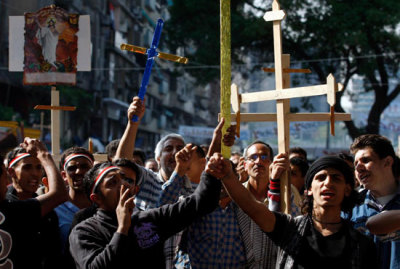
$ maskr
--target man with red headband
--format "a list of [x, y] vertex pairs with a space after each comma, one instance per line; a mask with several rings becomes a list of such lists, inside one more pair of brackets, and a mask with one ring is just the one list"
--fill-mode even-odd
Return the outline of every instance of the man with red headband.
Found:
[[189, 225], [197, 218], [211, 212], [218, 204], [221, 184], [217, 179], [207, 174], [203, 173], [201, 181], [194, 194], [175, 204], [163, 206], [159, 208], [133, 212], [134, 204], [134, 194], [137, 189], [123, 181], [127, 177], [120, 168], [109, 163], [101, 163], [94, 166], [85, 177], [85, 186], [88, 195], [93, 202], [98, 205], [98, 210], [94, 216], [80, 223], [73, 229], [69, 238], [70, 246], [70, 251], [78, 268], [126, 268], [130, 264], [138, 268], [165, 268], [165, 262], [163, 252], [163, 245], [165, 240]]
[[62, 242], [62, 246], [64, 246], [68, 240], [70, 229], [75, 213], [81, 209], [86, 208], [92, 205], [92, 203], [86, 195], [83, 183], [83, 179], [87, 171], [88, 171], [93, 167], [94, 157], [89, 151], [84, 148], [78, 147], [73, 147], [64, 151], [63, 155], [61, 157], [60, 168], [61, 174], [64, 180], [68, 185], [68, 189], [69, 199], [55, 209], [59, 220], [59, 225]]
[[[67, 199], [67, 193], [61, 177], [51, 156], [43, 143], [35, 139], [25, 138], [24, 142], [19, 147], [8, 154], [8, 172], [13, 179], [16, 195], [19, 199], [15, 201], [9, 201], [5, 199], [7, 188], [7, 174], [4, 166], [1, 161], [0, 186], [0, 239], [1, 243], [0, 262], [0, 268], [42, 268], [41, 264], [42, 258], [41, 251], [47, 251], [40, 248], [41, 240], [39, 236], [43, 217]], [[48, 179], [49, 190], [46, 194], [32, 198], [32, 195], [36, 190], [42, 175], [42, 169], [44, 169]]]

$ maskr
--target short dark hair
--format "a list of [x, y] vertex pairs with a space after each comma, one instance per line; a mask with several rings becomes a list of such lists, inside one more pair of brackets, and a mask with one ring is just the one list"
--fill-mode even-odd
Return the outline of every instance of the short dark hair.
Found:
[[298, 153], [296, 154], [304, 155], [306, 160], [307, 160], [307, 153], [303, 148], [299, 147], [293, 147], [289, 149], [289, 155], [293, 153]]
[[346, 153], [342, 152], [338, 154], [338, 157], [344, 160], [349, 162], [354, 163], [354, 157]]
[[112, 140], [112, 141], [108, 143], [105, 149], [107, 156], [110, 162], [113, 159], [116, 154], [116, 152], [118, 148], [119, 142], [120, 144], [120, 139], [115, 139], [117, 140]]
[[63, 171], [64, 169], [63, 164], [64, 166], [65, 159], [69, 156], [73, 154], [84, 154], [89, 156], [93, 163], [94, 161], [94, 157], [86, 148], [80, 147], [71, 147], [64, 151], [61, 157], [60, 164], [60, 171]]
[[17, 146], [19, 147], [16, 147], [7, 153], [6, 157], [7, 163], [8, 167], [10, 163], [17, 155], [18, 155], [22, 153], [27, 153], [25, 149], [21, 147]]
[[138, 156], [139, 156], [139, 157], [142, 161], [143, 165], [144, 164], [146, 159], [146, 155], [144, 151], [143, 150], [139, 148], [135, 148], [133, 153], [134, 157], [135, 155]]
[[[102, 162], [104, 163], [99, 163], [94, 165], [85, 175], [83, 181], [84, 186], [87, 197], [90, 199], [91, 191], [94, 184], [96, 178], [102, 169], [106, 167], [114, 165], [110, 162]], [[97, 193], [98, 193], [98, 189], [94, 192]]]
[[294, 157], [289, 160], [291, 165], [293, 165], [299, 167], [300, 170], [303, 177], [305, 176], [309, 168], [309, 165], [307, 161], [302, 158], [298, 157]]
[[379, 157], [381, 159], [382, 159], [390, 155], [393, 159], [392, 171], [394, 176], [397, 178], [399, 175], [399, 158], [395, 155], [394, 149], [390, 140], [385, 137], [381, 135], [375, 134], [367, 134], [359, 136], [355, 139], [350, 148], [352, 154], [356, 154], [360, 150], [370, 147]]
[[136, 174], [136, 180], [135, 185], [141, 174], [141, 173], [140, 169], [136, 163], [130, 160], [123, 158], [121, 158], [114, 161], [114, 166], [125, 167], [132, 169]]
[[250, 147], [256, 144], [262, 144], [264, 145], [269, 149], [270, 153], [270, 160], [272, 161], [274, 156], [273, 155], [273, 150], [270, 145], [260, 140], [256, 140], [254, 141], [245, 148], [243, 153], [243, 157], [247, 157], [247, 152]]

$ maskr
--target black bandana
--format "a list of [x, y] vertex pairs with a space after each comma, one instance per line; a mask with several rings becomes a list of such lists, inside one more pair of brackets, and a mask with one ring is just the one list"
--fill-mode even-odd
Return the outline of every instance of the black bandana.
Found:
[[354, 172], [346, 162], [340, 158], [336, 156], [325, 156], [318, 159], [314, 162], [313, 163], [308, 170], [305, 177], [305, 189], [309, 189], [311, 186], [312, 181], [315, 175], [315, 174], [324, 169], [329, 168], [333, 168], [341, 172], [345, 178], [346, 183], [350, 184], [351, 187], [354, 188]]

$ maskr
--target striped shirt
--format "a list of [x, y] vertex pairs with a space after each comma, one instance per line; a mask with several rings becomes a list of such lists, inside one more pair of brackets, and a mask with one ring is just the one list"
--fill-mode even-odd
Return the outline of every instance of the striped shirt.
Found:
[[137, 208], [141, 210], [145, 210], [157, 207], [157, 203], [161, 192], [161, 187], [163, 183], [164, 183], [160, 174], [155, 174], [152, 170], [144, 168], [145, 167], [138, 166], [140, 170], [140, 174], [139, 175], [137, 184], [140, 188], [135, 198], [135, 204]]

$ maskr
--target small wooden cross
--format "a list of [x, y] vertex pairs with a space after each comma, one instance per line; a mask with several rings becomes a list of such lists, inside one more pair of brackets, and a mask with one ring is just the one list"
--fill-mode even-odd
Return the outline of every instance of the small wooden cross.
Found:
[[[336, 102], [336, 92], [344, 89], [341, 84], [336, 83], [335, 79], [331, 73], [327, 78], [327, 84], [306, 87], [290, 88], [290, 73], [301, 72], [305, 70], [294, 69], [290, 69], [290, 55], [282, 53], [281, 21], [286, 17], [285, 12], [281, 10], [278, 1], [274, 0], [272, 4], [272, 11], [266, 13], [263, 18], [267, 21], [273, 21], [274, 51], [274, 55], [275, 69], [266, 69], [266, 71], [275, 71], [275, 90], [239, 94], [237, 86], [233, 84], [231, 87], [232, 94], [231, 99], [232, 106], [235, 113], [231, 114], [232, 120], [236, 120], [238, 128], [236, 132], [240, 131], [240, 122], [271, 121], [277, 121], [278, 141], [278, 149], [280, 153], [289, 151], [290, 137], [290, 121], [330, 121], [331, 125], [331, 133], [334, 134], [334, 122], [338, 120], [351, 120], [351, 115], [346, 113], [334, 113], [333, 108]], [[330, 113], [290, 113], [290, 99], [294, 98], [312, 96], [318, 95], [327, 95], [327, 101], [330, 106]], [[269, 100], [277, 100], [276, 114], [272, 113], [252, 113], [240, 114], [240, 104]], [[290, 214], [290, 180], [289, 175], [286, 171], [281, 178], [281, 211]]]
[[60, 106], [59, 101], [59, 92], [54, 85], [51, 88], [51, 106], [45, 105], [38, 105], [34, 107], [35, 110], [39, 110], [43, 109], [47, 110], [51, 110], [51, 148], [53, 156], [56, 162], [60, 161], [60, 110], [69, 111], [74, 111], [77, 107], [67, 106]]

